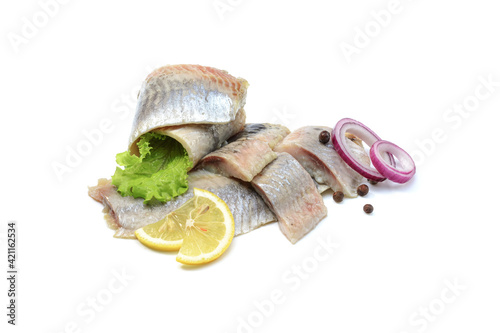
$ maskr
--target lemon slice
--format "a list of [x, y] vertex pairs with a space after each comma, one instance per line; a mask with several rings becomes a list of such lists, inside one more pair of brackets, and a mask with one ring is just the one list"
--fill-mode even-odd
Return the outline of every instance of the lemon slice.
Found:
[[138, 240], [145, 245], [153, 249], [163, 251], [170, 251], [179, 250], [182, 244], [186, 220], [188, 219], [193, 208], [192, 203], [195, 199], [193, 198], [189, 200], [176, 210], [170, 213], [163, 219], [155, 223], [150, 224], [135, 231], [135, 234]]
[[205, 190], [194, 188], [194, 194], [192, 206], [191, 215], [186, 221], [183, 242], [176, 259], [179, 262], [186, 264], [201, 264], [213, 261], [219, 257], [229, 247], [234, 235], [234, 219], [226, 203], [214, 194]]
[[149, 247], [159, 250], [179, 250], [176, 261], [186, 264], [201, 264], [210, 262], [218, 258], [228, 247], [233, 239], [234, 231], [234, 219], [226, 203], [214, 194], [205, 190], [194, 188], [194, 197], [189, 200], [176, 210], [168, 214], [164, 219], [137, 230], [136, 235], [140, 242]]

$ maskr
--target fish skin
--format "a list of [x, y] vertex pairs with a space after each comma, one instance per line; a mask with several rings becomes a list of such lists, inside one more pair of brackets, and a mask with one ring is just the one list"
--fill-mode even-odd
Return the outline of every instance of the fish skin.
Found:
[[176, 126], [164, 127], [153, 130], [153, 132], [165, 135], [171, 137], [180, 143], [187, 152], [193, 166], [196, 166], [202, 157], [217, 149], [219, 149], [228, 138], [243, 130], [245, 125], [246, 115], [244, 109], [240, 109], [237, 114], [235, 119], [226, 124], [191, 124]]
[[316, 226], [327, 214], [327, 209], [320, 194], [317, 189], [313, 180], [305, 169], [299, 164], [297, 160], [287, 153], [279, 153], [277, 158], [264, 168], [261, 173], [254, 178], [251, 183], [257, 192], [262, 196], [277, 218], [280, 229], [285, 236], [294, 244]]
[[[286, 152], [292, 155], [305, 168], [318, 184], [325, 184], [335, 191], [342, 191], [346, 197], [357, 197], [357, 187], [363, 182], [364, 178], [357, 172], [347, 165], [333, 147], [330, 140], [326, 145], [319, 142], [319, 134], [323, 131], [327, 131], [331, 134], [332, 128], [321, 126], [305, 126], [294, 131], [283, 140], [274, 150], [278, 152]], [[362, 142], [358, 139], [352, 136], [348, 136], [347, 144], [351, 152], [365, 165], [370, 165], [370, 158], [362, 146]]]
[[132, 152], [136, 152], [136, 143], [140, 136], [159, 127], [172, 126], [186, 124], [220, 124], [227, 123], [235, 119], [237, 112], [245, 106], [248, 83], [245, 79], [230, 76], [227, 72], [210, 67], [197, 65], [169, 65], [157, 69], [150, 73], [142, 84], [138, 99], [136, 112], [129, 141], [129, 148]]
[[277, 124], [261, 123], [250, 123], [245, 125], [244, 129], [235, 135], [228, 139], [229, 143], [242, 140], [258, 140], [266, 142], [269, 144], [270, 148], [273, 148], [285, 138], [291, 132], [288, 128], [282, 125]]
[[314, 182], [317, 189], [320, 194], [321, 194], [326, 191], [330, 189], [330, 187], [324, 184], [319, 184], [313, 179]]
[[89, 196], [104, 205], [105, 218], [110, 228], [116, 230], [114, 237], [121, 238], [135, 238], [135, 230], [158, 221], [193, 197], [193, 187], [209, 190], [226, 202], [233, 215], [235, 223], [235, 236], [255, 229], [266, 223], [277, 221], [275, 216], [262, 199], [249, 185], [238, 180], [229, 178], [202, 170], [189, 172], [189, 188], [187, 192], [163, 204], [150, 206], [143, 204], [143, 199], [135, 199], [131, 196], [123, 197], [116, 191], [116, 187], [112, 185], [110, 180], [100, 179], [97, 186], [89, 187]]
[[276, 158], [276, 154], [272, 149], [290, 133], [289, 129], [282, 125], [266, 124], [247, 124], [243, 130], [228, 140], [228, 144], [202, 158], [198, 167], [212, 172], [221, 174], [230, 177], [234, 177], [247, 182], [251, 181], [264, 167]]

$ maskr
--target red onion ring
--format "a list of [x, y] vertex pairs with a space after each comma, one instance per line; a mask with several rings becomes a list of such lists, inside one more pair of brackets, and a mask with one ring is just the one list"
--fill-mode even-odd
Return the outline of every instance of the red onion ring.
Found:
[[[345, 134], [347, 132], [355, 135], [365, 142], [368, 146], [372, 146], [376, 142], [381, 140], [381, 138], [365, 125], [353, 119], [348, 118], [344, 118], [337, 123], [332, 132], [332, 142], [335, 149], [343, 160], [353, 169], [363, 176], [370, 180], [373, 180], [379, 182], [384, 180], [387, 178], [377, 170], [370, 166], [365, 166], [351, 154], [347, 146]], [[387, 153], [386, 158], [388, 161], [389, 165], [396, 166], [396, 164], [393, 156]]]
[[[413, 160], [409, 154], [398, 146], [388, 141], [381, 140], [376, 142], [371, 146], [370, 153], [370, 157], [375, 168], [389, 180], [399, 183], [405, 183], [411, 179], [416, 172], [416, 168]], [[399, 160], [400, 168], [398, 169], [394, 166], [387, 163], [382, 157], [382, 153], [388, 153], [394, 156]]]

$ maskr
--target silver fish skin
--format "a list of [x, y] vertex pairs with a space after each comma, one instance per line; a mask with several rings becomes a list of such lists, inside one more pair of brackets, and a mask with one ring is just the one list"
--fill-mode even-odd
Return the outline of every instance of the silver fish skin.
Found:
[[[286, 152], [292, 155], [305, 168], [318, 184], [323, 184], [328, 186], [335, 191], [342, 191], [346, 197], [357, 197], [357, 187], [363, 182], [364, 178], [357, 172], [347, 165], [333, 147], [331, 142], [324, 144], [319, 141], [319, 134], [323, 131], [327, 131], [331, 134], [332, 128], [321, 126], [305, 126], [294, 131], [283, 140], [274, 150], [278, 152]], [[350, 135], [345, 135], [351, 140], [347, 140], [347, 144], [352, 154], [365, 165], [370, 165], [370, 159], [368, 155], [365, 151], [360, 140]]]
[[276, 215], [280, 229], [293, 245], [300, 239], [314, 228], [327, 214], [327, 209], [320, 194], [317, 189], [313, 180], [305, 169], [299, 164], [297, 160], [287, 153], [279, 153], [277, 158], [267, 166], [265, 167], [263, 171], [252, 180], [251, 184], [255, 189], [264, 199], [268, 205]]
[[220, 124], [227, 123], [235, 119], [237, 112], [245, 106], [248, 83], [245, 79], [230, 76], [227, 72], [210, 67], [197, 65], [171, 65], [158, 68], [148, 75], [142, 86], [139, 94], [135, 117], [129, 141], [129, 149], [134, 152], [134, 146], [141, 135], [160, 127], [188, 124]]
[[228, 138], [241, 131], [245, 125], [246, 115], [244, 109], [240, 109], [237, 114], [235, 119], [225, 124], [191, 124], [159, 128], [151, 131], [171, 137], [180, 143], [187, 152], [193, 166], [196, 166], [202, 157], [219, 148], [225, 143]]
[[251, 181], [264, 167], [276, 158], [276, 154], [272, 149], [290, 133], [290, 130], [284, 126], [264, 123], [266, 124], [246, 124], [244, 129], [233, 137], [228, 140], [229, 143], [221, 148], [203, 157], [198, 167], [230, 177], [234, 177], [247, 182]]
[[214, 174], [204, 170], [189, 172], [189, 188], [187, 192], [166, 203], [152, 206], [143, 204], [143, 199], [135, 199], [129, 196], [123, 197], [116, 191], [116, 187], [112, 185], [110, 180], [100, 179], [97, 186], [89, 187], [89, 196], [104, 205], [105, 218], [110, 228], [116, 230], [114, 237], [121, 238], [135, 238], [135, 230], [158, 221], [193, 197], [193, 187], [205, 189], [214, 193], [226, 202], [233, 215], [235, 223], [235, 235], [246, 233], [270, 222], [277, 221], [275, 216], [262, 199], [253, 189], [250, 185], [237, 180]]

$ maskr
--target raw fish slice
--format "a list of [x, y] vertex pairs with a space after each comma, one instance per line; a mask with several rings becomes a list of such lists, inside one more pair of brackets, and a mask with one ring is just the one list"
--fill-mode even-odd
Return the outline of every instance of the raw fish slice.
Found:
[[267, 142], [272, 149], [285, 138], [291, 132], [288, 128], [282, 125], [277, 124], [261, 123], [250, 123], [245, 125], [245, 127], [242, 131], [228, 139], [228, 142], [231, 143], [236, 141], [249, 140], [257, 140]]
[[123, 197], [116, 191], [116, 187], [111, 184], [110, 180], [100, 179], [97, 186], [89, 188], [89, 195], [104, 205], [105, 217], [110, 227], [116, 230], [114, 237], [123, 238], [135, 238], [135, 230], [147, 225], [158, 221], [180, 206], [193, 196], [193, 187], [205, 189], [214, 193], [227, 203], [234, 217], [235, 225], [235, 236], [255, 229], [269, 222], [276, 221], [276, 217], [256, 192], [247, 184], [237, 180], [214, 174], [204, 170], [189, 172], [189, 190], [185, 193], [166, 203], [152, 206], [143, 204], [143, 199], [135, 199], [131, 197]]
[[330, 187], [328, 186], [323, 184], [319, 184], [313, 179], [314, 182], [317, 189], [320, 194], [321, 194], [326, 191], [330, 189]]
[[251, 181], [264, 167], [276, 158], [276, 154], [272, 149], [291, 132], [285, 127], [280, 125], [266, 124], [247, 124], [244, 129], [234, 137], [229, 139], [230, 143], [215, 151], [207, 155], [200, 161], [199, 168], [201, 168], [230, 177], [234, 177], [247, 182]]
[[244, 128], [246, 116], [245, 112], [242, 108], [237, 114], [235, 120], [225, 124], [192, 124], [168, 127], [163, 127], [152, 131], [154, 132], [169, 136], [179, 142], [186, 150], [194, 166], [199, 162], [202, 157], [215, 150], [221, 147], [224, 142], [231, 136], [239, 132]]
[[[325, 184], [335, 191], [342, 191], [346, 197], [357, 197], [357, 188], [364, 179], [360, 174], [355, 171], [345, 163], [333, 147], [330, 141], [326, 144], [319, 142], [319, 134], [323, 131], [327, 131], [331, 133], [332, 129], [328, 127], [316, 126], [306, 126], [298, 129], [286, 137], [281, 144], [276, 147], [274, 151], [281, 152], [286, 152], [292, 155], [309, 173], [315, 180], [318, 184]], [[362, 141], [352, 136], [348, 135], [351, 140], [347, 141], [350, 150], [356, 158], [366, 165], [370, 165], [370, 158], [362, 146]]]
[[234, 77], [224, 71], [209, 67], [197, 65], [173, 65], [159, 68], [149, 74], [142, 86], [140, 92], [135, 117], [129, 142], [129, 148], [132, 152], [136, 152], [135, 144], [140, 136], [156, 128], [170, 126], [188, 124], [220, 124], [227, 123], [235, 119], [237, 112], [245, 105], [248, 82], [243, 79]]
[[294, 244], [316, 226], [327, 214], [327, 210], [313, 180], [304, 168], [289, 153], [280, 153], [276, 159], [264, 168], [262, 172], [253, 179], [252, 185], [263, 198], [275, 214], [278, 220], [279, 226], [284, 235]]

